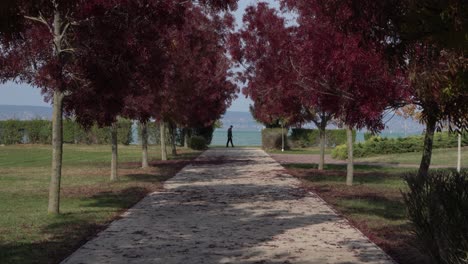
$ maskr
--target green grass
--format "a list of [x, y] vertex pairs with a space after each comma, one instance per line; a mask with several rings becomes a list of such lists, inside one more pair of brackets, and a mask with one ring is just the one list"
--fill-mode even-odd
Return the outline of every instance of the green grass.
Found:
[[[406, 168], [401, 168], [365, 165], [354, 165], [355, 175], [353, 183], [354, 183], [354, 187], [366, 186], [364, 187], [371, 187], [379, 189], [389, 189], [398, 190], [406, 188], [406, 184], [402, 179], [402, 175], [407, 172], [412, 171]], [[284, 167], [291, 170], [308, 171], [314, 173], [307, 176], [305, 180], [321, 185], [333, 185], [345, 187], [346, 177], [345, 178], [346, 170], [346, 165], [341, 165], [329, 164], [325, 165], [325, 171], [321, 172], [317, 170], [317, 164], [283, 164]]]
[[324, 171], [318, 171], [315, 164], [290, 164], [284, 166], [293, 175], [301, 180], [305, 188], [315, 192], [332, 205], [352, 223], [386, 251], [401, 264], [422, 262], [426, 257], [413, 247], [418, 242], [411, 230], [411, 226], [406, 216], [406, 210], [401, 193], [407, 191], [407, 186], [401, 176], [412, 169], [360, 165], [355, 167], [354, 186], [346, 186], [346, 167], [341, 165], [328, 165]]
[[164, 181], [171, 177], [192, 158], [198, 153], [186, 150], [177, 157], [181, 161], [159, 162], [160, 154], [159, 148], [152, 146], [148, 154], [152, 157], [151, 167], [147, 169], [140, 169], [141, 148], [137, 146], [119, 146], [119, 169], [120, 181], [111, 183], [109, 179], [110, 173], [110, 146], [65, 145], [64, 150], [61, 201], [61, 216], [52, 216], [47, 214], [47, 201], [51, 159], [51, 147], [38, 145], [0, 146], [0, 213], [0, 263], [57, 263], [73, 251], [84, 241], [93, 235], [121, 212], [137, 202], [148, 193], [160, 189]]
[[[268, 153], [277, 154], [316, 154], [316, 155], [320, 154], [320, 148], [318, 147], [311, 147], [307, 148], [298, 148], [294, 149], [286, 150], [283, 152], [280, 150], [269, 150]], [[326, 148], [325, 150], [325, 154], [331, 154], [332, 148]]]
[[[409, 153], [391, 154], [356, 159], [356, 162], [379, 162], [398, 164], [419, 164], [421, 160], [422, 154], [421, 152], [413, 152]], [[457, 148], [452, 148], [448, 149], [435, 149], [434, 148], [431, 165], [443, 166], [456, 167], [457, 163]], [[462, 148], [462, 160], [461, 158], [462, 167], [468, 167], [468, 148], [464, 147], [466, 148]]]

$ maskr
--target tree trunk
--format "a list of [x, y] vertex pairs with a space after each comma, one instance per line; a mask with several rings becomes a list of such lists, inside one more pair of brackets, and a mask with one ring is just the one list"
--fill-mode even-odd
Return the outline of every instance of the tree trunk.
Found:
[[142, 168], [147, 168], [149, 167], [148, 160], [148, 136], [147, 123], [145, 122], [141, 123], [140, 122], [141, 131], [141, 135], [142, 153]]
[[161, 154], [161, 160], [166, 161], [167, 159], [166, 142], [166, 125], [164, 121], [160, 121], [160, 136]]
[[171, 142], [172, 154], [173, 156], [177, 156], [176, 138], [176, 125], [175, 125], [172, 123], [170, 123], [170, 132]]
[[52, 135], [52, 171], [50, 185], [49, 190], [48, 213], [51, 214], [60, 214], [60, 192], [61, 176], [62, 166], [63, 144], [63, 120], [62, 116], [63, 112], [63, 100], [64, 96], [60, 91], [55, 91], [53, 101], [53, 111], [52, 124], [53, 128]]
[[281, 151], [284, 152], [284, 144], [285, 146], [284, 142], [285, 144], [284, 139], [284, 125], [282, 121], [282, 135], [281, 133], [282, 141], [282, 147]]
[[429, 117], [426, 124], [426, 131], [424, 141], [423, 153], [419, 169], [418, 174], [419, 177], [423, 177], [427, 176], [429, 169], [431, 161], [432, 153], [433, 141], [436, 125], [436, 119], [432, 117]]
[[457, 166], [457, 171], [460, 172], [461, 170], [461, 146], [462, 136], [460, 132], [458, 135], [458, 149]]
[[184, 146], [185, 148], [189, 148], [189, 137], [190, 139], [189, 133], [189, 129], [187, 128], [185, 129], [184, 130]]
[[352, 127], [347, 126], [346, 130], [347, 134], [347, 147], [348, 151], [347, 168], [347, 172], [346, 183], [348, 186], [352, 186], [353, 184], [354, 167], [353, 160], [353, 132], [351, 128]]
[[326, 131], [323, 125], [319, 128], [320, 138], [320, 156], [318, 169], [321, 170], [325, 169], [324, 168], [325, 158], [325, 151]]
[[[51, 214], [60, 214], [60, 190], [62, 166], [63, 146], [63, 104], [64, 94], [60, 91], [55, 90], [53, 98], [52, 137], [52, 170], [49, 190], [48, 213]], [[62, 31], [62, 22], [60, 12], [56, 9], [54, 12], [53, 32], [54, 38], [54, 55], [58, 58], [60, 58], [62, 50], [62, 40], [63, 36]]]
[[117, 169], [118, 163], [118, 149], [117, 130], [117, 122], [116, 122], [112, 124], [111, 129], [111, 137], [112, 151], [111, 170], [111, 178], [110, 176], [111, 181], [117, 181], [118, 179], [118, 173]]

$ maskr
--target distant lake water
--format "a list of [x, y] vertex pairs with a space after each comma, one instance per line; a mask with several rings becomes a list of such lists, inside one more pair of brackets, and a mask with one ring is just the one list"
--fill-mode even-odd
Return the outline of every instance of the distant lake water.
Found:
[[[261, 131], [236, 131], [234, 128], [233, 133], [233, 142], [235, 146], [261, 146]], [[216, 129], [213, 135], [213, 139], [211, 145], [212, 146], [225, 146], [227, 139], [227, 129]], [[394, 138], [409, 136], [415, 134], [408, 134], [397, 132], [390, 133], [390, 132], [383, 131], [380, 135], [381, 137]], [[364, 142], [364, 132], [358, 132], [356, 136], [356, 142]]]
[[[238, 131], [234, 129], [233, 132], [233, 140], [234, 146], [261, 146], [261, 131]], [[213, 138], [212, 141], [211, 146], [225, 146], [227, 139], [227, 129], [216, 129], [213, 134]]]

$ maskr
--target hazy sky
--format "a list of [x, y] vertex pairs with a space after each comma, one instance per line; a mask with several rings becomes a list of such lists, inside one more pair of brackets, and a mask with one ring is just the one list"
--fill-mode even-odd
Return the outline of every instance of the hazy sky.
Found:
[[[44, 106], [49, 106], [49, 104], [45, 103], [39, 89], [23, 84], [17, 84], [9, 82], [5, 84], [0, 84], [0, 105], [21, 105]], [[247, 112], [249, 106], [252, 102], [250, 99], [246, 99], [241, 93], [238, 99], [235, 100], [232, 105], [228, 110], [233, 111], [240, 111]], [[235, 14], [237, 21], [238, 26], [241, 26], [242, 22], [242, 18], [245, 8], [249, 5], [259, 2], [258, 0], [239, 0], [239, 7]], [[272, 0], [267, 1], [273, 6], [277, 6], [276, 1]]]

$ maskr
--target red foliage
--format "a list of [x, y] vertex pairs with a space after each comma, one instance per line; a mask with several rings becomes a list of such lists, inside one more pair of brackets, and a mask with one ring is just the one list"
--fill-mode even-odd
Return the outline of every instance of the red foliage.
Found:
[[[178, 114], [188, 109], [178, 109], [173, 106], [181, 104], [178, 94], [166, 99], [165, 94], [171, 92], [175, 67], [187, 66], [183, 60], [201, 64], [188, 70], [198, 69], [200, 75], [204, 71], [206, 81], [198, 84], [197, 89], [207, 86], [212, 89], [201, 93], [212, 100], [196, 106], [201, 107], [220, 102], [216, 109], [211, 109], [211, 120], [219, 117], [219, 108], [226, 109], [226, 104], [232, 97], [233, 86], [226, 81], [228, 64], [219, 47], [220, 33], [210, 34], [217, 30], [210, 27], [217, 23], [227, 22], [232, 24], [232, 18], [225, 21], [213, 21], [219, 18], [216, 12], [236, 8], [237, 0], [223, 1], [210, 0], [196, 1], [198, 7], [194, 8], [193, 2], [172, 0], [168, 1], [94, 0], [54, 1], [35, 1], [22, 0], [1, 9], [20, 23], [10, 21], [10, 26], [0, 28], [1, 63], [0, 80], [14, 79], [26, 82], [41, 89], [47, 99], [56, 90], [60, 90], [66, 94], [64, 105], [66, 112], [75, 116], [80, 123], [87, 125], [97, 121], [100, 125], [107, 125], [113, 122], [117, 116], [124, 116], [147, 121], [151, 116], [158, 117], [164, 112], [163, 106]], [[197, 41], [188, 29], [188, 23], [193, 23], [192, 28], [198, 26], [203, 34], [207, 34], [205, 42], [200, 41], [197, 47], [202, 47], [208, 42], [213, 43], [207, 47], [212, 49], [215, 57], [204, 58], [205, 54], [193, 54], [202, 58], [193, 58], [189, 56], [174, 56], [178, 51], [174, 50], [174, 34], [184, 41]], [[53, 15], [57, 9], [62, 15], [64, 24], [69, 26], [63, 42], [68, 50], [57, 57], [53, 48]], [[195, 24], [205, 23], [203, 19], [190, 20], [195, 13], [209, 21], [207, 13], [213, 18], [210, 24]], [[219, 73], [208, 86], [206, 82], [213, 72]], [[15, 25], [15, 31], [22, 33], [16, 35], [6, 34]], [[43, 22], [25, 19], [24, 15], [34, 17]], [[213, 96], [213, 86], [219, 89], [218, 96]], [[228, 95], [223, 97], [219, 94], [224, 92]], [[165, 103], [173, 98], [173, 103]], [[182, 72], [180, 68], [175, 70]]]
[[[278, 16], [275, 11], [262, 3], [255, 7], [249, 7], [244, 18], [245, 26], [238, 35], [233, 36], [233, 57], [247, 65], [241, 77], [248, 81], [248, 87], [243, 91], [254, 100], [257, 114], [266, 122], [270, 116], [282, 117], [297, 121], [310, 118], [310, 108], [331, 114], [335, 118], [342, 120], [345, 124], [358, 128], [366, 127], [372, 130], [383, 129], [382, 113], [389, 106], [405, 96], [404, 88], [405, 80], [397, 70], [391, 72], [383, 55], [382, 49], [370, 41], [366, 41], [362, 34], [341, 31], [334, 27], [333, 21], [317, 18], [316, 14], [320, 7], [312, 7], [299, 1], [295, 7], [299, 12], [298, 25], [286, 27], [284, 19]], [[347, 17], [348, 13], [343, 10], [337, 14]]]
[[254, 113], [255, 118], [265, 123], [274, 123], [278, 120], [282, 120], [289, 124], [295, 124], [303, 121], [301, 100], [295, 83], [297, 78], [291, 64], [293, 53], [294, 30], [286, 27], [286, 22], [282, 17], [278, 16], [275, 10], [268, 7], [267, 3], [259, 3], [257, 7], [252, 6], [248, 7], [244, 16], [244, 26], [239, 33], [232, 35], [230, 39], [231, 53], [234, 59], [240, 62], [240, 66], [245, 70], [239, 74], [238, 79], [248, 85], [242, 92], [249, 97], [255, 102]]
[[228, 31], [232, 25], [232, 17], [228, 15], [224, 17], [214, 14], [206, 15], [201, 8], [194, 6], [187, 9], [185, 15], [185, 22], [182, 26], [171, 31], [168, 35], [171, 46], [169, 53], [169, 66], [165, 74], [164, 86], [160, 96], [160, 112], [156, 118], [173, 121], [185, 127], [193, 127], [210, 125], [224, 114], [238, 88], [230, 81], [231, 77], [230, 71], [231, 63], [227, 57], [223, 42]]

